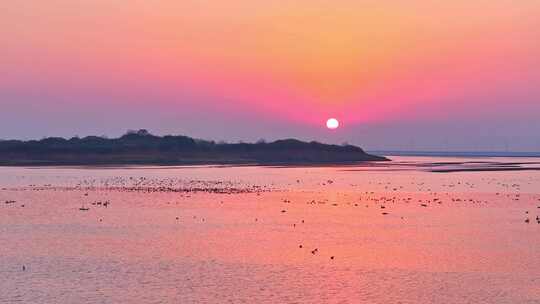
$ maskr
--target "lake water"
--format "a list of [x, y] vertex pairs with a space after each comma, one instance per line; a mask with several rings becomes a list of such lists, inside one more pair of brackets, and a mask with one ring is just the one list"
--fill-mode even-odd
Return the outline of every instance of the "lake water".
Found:
[[540, 158], [478, 158], [394, 157], [394, 162], [332, 167], [118, 167], [100, 168], [0, 168], [0, 303], [540, 303], [540, 193]]

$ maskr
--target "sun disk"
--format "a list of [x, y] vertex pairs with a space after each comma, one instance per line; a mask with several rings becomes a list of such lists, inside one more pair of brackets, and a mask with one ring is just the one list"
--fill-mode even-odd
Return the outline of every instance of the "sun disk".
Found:
[[331, 118], [327, 120], [326, 125], [328, 129], [337, 129], [339, 126], [339, 122], [338, 120], [334, 118]]

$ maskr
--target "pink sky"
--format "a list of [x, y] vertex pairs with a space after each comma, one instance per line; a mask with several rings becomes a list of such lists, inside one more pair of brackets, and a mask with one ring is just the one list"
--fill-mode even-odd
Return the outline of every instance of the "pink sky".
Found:
[[[192, 0], [175, 1], [95, 0], [21, 0], [0, 2], [0, 138], [31, 138], [55, 135], [64, 136], [98, 134], [118, 135], [130, 128], [148, 128], [159, 134], [180, 133], [213, 139], [248, 140], [296, 137], [334, 142], [348, 141], [372, 149], [489, 149], [540, 150], [540, 46], [540, 2], [535, 0], [449, 1], [412, 0], [408, 1], [330, 1], [302, 0], [289, 2], [253, 0], [210, 1]], [[337, 117], [344, 126], [335, 132], [324, 130], [327, 117]]]

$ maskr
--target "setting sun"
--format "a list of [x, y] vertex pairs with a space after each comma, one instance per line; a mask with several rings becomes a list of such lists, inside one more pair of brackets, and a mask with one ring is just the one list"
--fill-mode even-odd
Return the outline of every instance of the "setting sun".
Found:
[[339, 122], [338, 120], [334, 118], [331, 118], [327, 120], [326, 125], [328, 129], [337, 129], [339, 126]]

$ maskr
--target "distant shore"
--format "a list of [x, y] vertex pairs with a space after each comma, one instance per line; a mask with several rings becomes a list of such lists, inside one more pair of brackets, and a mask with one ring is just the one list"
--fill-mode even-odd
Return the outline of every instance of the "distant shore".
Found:
[[435, 157], [464, 157], [468, 158], [473, 157], [519, 157], [523, 158], [532, 157], [540, 157], [540, 152], [517, 152], [495, 151], [429, 151], [403, 151], [381, 150], [371, 150], [367, 152], [379, 155], [394, 156], [402, 156]]
[[220, 143], [183, 136], [155, 136], [144, 130], [130, 132], [118, 138], [111, 139], [94, 136], [67, 139], [56, 137], [28, 141], [10, 140], [0, 141], [0, 166], [99, 166], [132, 165], [174, 166], [189, 165], [268, 165], [285, 166], [300, 165], [305, 166], [316, 165], [351, 164], [368, 161], [390, 161], [386, 158], [366, 153], [359, 147], [351, 145], [333, 145], [316, 142], [305, 142], [294, 139], [277, 140], [269, 143], [262, 141], [255, 143]]

